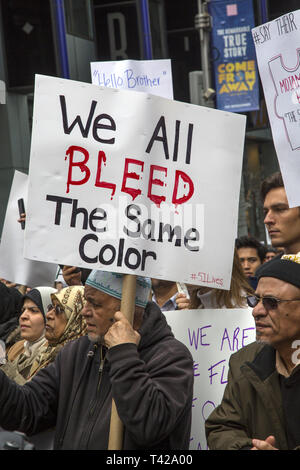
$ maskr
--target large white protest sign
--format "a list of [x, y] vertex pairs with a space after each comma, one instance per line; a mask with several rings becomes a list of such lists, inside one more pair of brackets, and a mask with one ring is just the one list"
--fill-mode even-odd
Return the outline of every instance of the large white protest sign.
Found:
[[38, 75], [36, 79], [29, 179], [29, 191], [25, 248], [26, 257], [50, 262], [152, 277], [228, 289], [230, 284], [234, 244], [237, 228], [238, 207], [245, 126], [244, 116], [169, 100], [145, 93], [104, 88], [89, 84]]
[[171, 63], [170, 59], [160, 59], [158, 60], [146, 60], [144, 61], [130, 60], [96, 62], [91, 62], [91, 71], [92, 83], [104, 87], [109, 87], [117, 89], [125, 89], [145, 92], [164, 97], [169, 99], [173, 99], [173, 89]]
[[198, 310], [188, 310], [164, 312], [168, 323], [172, 329], [175, 337], [187, 346], [193, 356], [194, 364], [194, 393], [192, 415], [192, 424], [190, 450], [206, 450], [207, 446], [205, 434], [205, 421], [211, 413], [221, 402], [227, 381], [228, 369], [228, 362], [231, 354], [255, 340], [255, 324], [250, 309], [200, 309]]
[[21, 225], [17, 221], [19, 218], [18, 199], [23, 199], [25, 203], [25, 209], [27, 202], [28, 180], [27, 175], [18, 171], [15, 171], [5, 217], [0, 246], [0, 277], [12, 282], [30, 287], [45, 286], [53, 286], [57, 269], [57, 265], [36, 261], [26, 260], [23, 255], [24, 245], [24, 230], [21, 229]]
[[265, 97], [275, 147], [281, 170], [290, 207], [300, 206], [300, 188], [299, 184], [300, 174], [300, 10], [297, 11], [288, 13], [274, 20], [254, 28], [252, 34], [256, 49], [257, 60]]

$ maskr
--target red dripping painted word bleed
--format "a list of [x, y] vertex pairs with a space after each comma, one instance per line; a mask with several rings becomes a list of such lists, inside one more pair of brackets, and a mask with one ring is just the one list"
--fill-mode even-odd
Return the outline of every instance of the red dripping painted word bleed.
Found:
[[[69, 162], [66, 193], [70, 192], [70, 185], [82, 185], [88, 182], [91, 176], [91, 172], [88, 166], [89, 154], [87, 150], [82, 147], [76, 146], [70, 146], [67, 150], [65, 159], [69, 158]], [[135, 180], [140, 180], [144, 169], [144, 162], [131, 158], [125, 158], [123, 175], [121, 188], [121, 192], [129, 194], [133, 200], [142, 192], [140, 188], [135, 188], [130, 186], [130, 179]], [[174, 183], [172, 198], [172, 203], [176, 205], [184, 203], [190, 199], [194, 192], [194, 184], [190, 177], [185, 173], [179, 170], [175, 170]], [[153, 186], [157, 186], [164, 187], [166, 184], [162, 178], [167, 178], [168, 168], [157, 165], [150, 165], [147, 196], [150, 200], [158, 206], [167, 199], [163, 194], [159, 195], [153, 193]], [[111, 191], [111, 198], [115, 194], [116, 188], [116, 184], [111, 182], [103, 181], [101, 178], [102, 167], [106, 160], [106, 154], [102, 151], [98, 151], [98, 162], [94, 186], [100, 188], [104, 188]], [[180, 197], [178, 195], [178, 191], [180, 180], [188, 185], [188, 193]], [[72, 172], [74, 167], [78, 167], [84, 175], [81, 180], [73, 180]], [[80, 161], [74, 161], [74, 154], [80, 152], [84, 158]], [[133, 167], [137, 171], [130, 171]]]
[[[107, 132], [112, 133], [116, 131], [116, 122], [109, 114], [103, 113], [94, 117], [97, 101], [92, 101], [87, 121], [84, 125], [79, 114], [70, 125], [68, 121], [67, 110], [65, 97], [61, 94], [60, 101], [64, 133], [70, 135], [75, 126], [79, 127], [82, 137], [88, 138], [90, 129], [94, 140], [104, 145], [113, 145], [116, 137], [107, 136]], [[90, 153], [82, 146], [70, 145], [66, 152], [65, 160], [69, 160], [66, 193], [69, 193], [71, 185], [85, 185], [91, 178], [91, 171], [89, 165]], [[158, 121], [145, 151], [146, 153], [150, 153], [155, 142], [160, 144], [166, 160], [171, 157], [173, 161], [177, 161], [180, 136], [181, 120], [175, 120], [173, 153], [170, 155], [165, 119], [162, 115]], [[129, 194], [133, 200], [143, 192], [136, 183], [141, 180], [144, 170], [144, 162], [133, 158], [125, 158], [121, 188], [121, 192]], [[147, 197], [158, 206], [167, 199], [163, 194], [155, 194], [159, 192], [157, 187], [165, 188], [169, 169], [164, 166], [152, 164], [149, 170], [147, 189]], [[183, 171], [175, 170], [173, 181], [172, 202], [175, 206], [188, 201], [194, 193], [194, 185], [192, 179]], [[104, 151], [100, 150], [98, 154], [96, 175], [94, 182], [95, 187], [109, 190], [113, 198], [117, 188], [115, 183], [103, 180], [101, 176], [103, 166], [106, 165], [107, 157]], [[193, 124], [189, 122], [187, 134], [185, 154], [185, 163], [190, 165], [193, 130]], [[81, 179], [74, 179], [73, 171], [76, 167], [82, 174]], [[188, 193], [183, 195], [178, 193], [181, 182]], [[131, 180], [136, 180], [134, 188]]]

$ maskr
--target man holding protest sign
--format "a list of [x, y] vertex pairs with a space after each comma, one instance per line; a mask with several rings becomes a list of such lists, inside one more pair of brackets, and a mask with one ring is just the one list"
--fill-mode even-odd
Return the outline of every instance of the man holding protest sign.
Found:
[[0, 372], [0, 425], [7, 429], [18, 429], [30, 435], [56, 425], [54, 449], [106, 449], [108, 444], [111, 404], [113, 397], [124, 428], [124, 449], [187, 449], [189, 444], [193, 390], [193, 360], [186, 347], [175, 339], [160, 310], [154, 303], [148, 303], [150, 291], [150, 280], [138, 277], [136, 281], [135, 313], [132, 327], [119, 308], [122, 295], [122, 274], [93, 271], [86, 282], [85, 291], [86, 305], [82, 312], [86, 320], [88, 335], [65, 346], [54, 362], [40, 372], [26, 385], [19, 387]]
[[206, 431], [209, 448], [229, 450], [249, 449], [253, 450], [300, 449], [299, 407], [300, 373], [299, 363], [300, 326], [300, 252], [296, 255], [284, 255], [262, 265], [257, 271], [258, 281], [256, 295], [247, 296], [249, 306], [253, 308], [253, 315], [256, 325], [256, 335], [257, 341], [241, 349], [231, 356], [228, 381], [221, 404], [211, 413], [206, 422]]

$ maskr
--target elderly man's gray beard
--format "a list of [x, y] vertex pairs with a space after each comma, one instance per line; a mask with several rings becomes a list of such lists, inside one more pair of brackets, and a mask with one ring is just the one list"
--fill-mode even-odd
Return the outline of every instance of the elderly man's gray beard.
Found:
[[261, 339], [260, 337], [260, 333], [256, 333], [256, 343], [261, 344], [270, 344], [270, 341], [267, 339]]
[[256, 343], [261, 344], [270, 344], [269, 341], [260, 339], [256, 339]]
[[105, 345], [104, 337], [103, 335], [99, 335], [91, 334], [88, 333], [88, 337], [91, 342], [95, 344], [100, 344]]

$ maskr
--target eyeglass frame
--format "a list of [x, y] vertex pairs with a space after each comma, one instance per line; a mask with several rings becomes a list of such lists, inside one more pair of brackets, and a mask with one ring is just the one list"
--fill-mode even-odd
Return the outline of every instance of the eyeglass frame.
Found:
[[[274, 310], [278, 309], [278, 304], [281, 302], [287, 302], [296, 301], [300, 301], [300, 299], [279, 299], [273, 296], [262, 296], [252, 295], [254, 294], [246, 296], [247, 303], [249, 307], [254, 308], [261, 300], [263, 304], [263, 305], [266, 310], [270, 310], [268, 309]], [[264, 303], [265, 298], [266, 299], [270, 299], [274, 301], [276, 301], [276, 305], [273, 307]], [[255, 305], [250, 305], [249, 300], [249, 298], [255, 298], [257, 301]]]
[[64, 311], [63, 307], [59, 306], [61, 305], [56, 305], [50, 304], [47, 306], [47, 313], [52, 310], [54, 309], [56, 314], [56, 315], [60, 315], [65, 312]]

